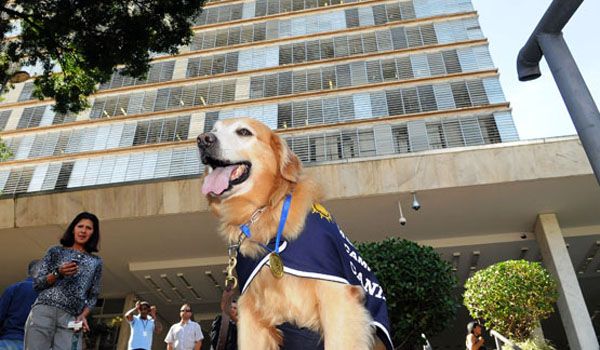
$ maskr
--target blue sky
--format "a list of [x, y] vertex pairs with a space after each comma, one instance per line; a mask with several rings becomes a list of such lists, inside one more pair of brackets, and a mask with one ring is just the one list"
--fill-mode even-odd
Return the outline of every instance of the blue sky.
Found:
[[[527, 139], [576, 134], [576, 132], [555, 83], [544, 59], [541, 61], [542, 76], [536, 80], [527, 82], [518, 82], [516, 70], [516, 59], [518, 52], [528, 38], [550, 4], [552, 0], [472, 0], [475, 9], [479, 12], [480, 22], [484, 35], [489, 39], [492, 58], [499, 69], [501, 83], [507, 100], [511, 102], [513, 117], [521, 139]], [[587, 0], [582, 4], [563, 31], [567, 43], [580, 69], [597, 105], [600, 101], [600, 22], [598, 15], [600, 11], [600, 0]]]

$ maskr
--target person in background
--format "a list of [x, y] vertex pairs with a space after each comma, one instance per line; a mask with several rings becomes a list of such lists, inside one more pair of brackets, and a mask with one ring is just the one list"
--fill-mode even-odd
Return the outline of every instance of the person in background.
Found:
[[[151, 350], [152, 344], [153, 333], [158, 334], [162, 332], [162, 325], [157, 317], [156, 311], [156, 307], [152, 306], [146, 301], [137, 301], [134, 308], [128, 311], [124, 315], [130, 326], [131, 331], [128, 346], [128, 350]], [[132, 315], [136, 310], [138, 315]]]
[[37, 297], [37, 293], [33, 287], [33, 281], [32, 277], [38, 260], [34, 260], [29, 263], [28, 272], [29, 277], [8, 287], [5, 291], [0, 299], [0, 350], [23, 350], [24, 329], [25, 322], [32, 306]]
[[180, 310], [180, 314], [181, 320], [171, 327], [165, 339], [165, 343], [167, 343], [167, 350], [200, 350], [202, 345], [203, 335], [199, 324], [191, 320], [192, 314], [192, 310], [190, 304], [183, 304]]
[[468, 334], [466, 338], [466, 346], [467, 350], [485, 350], [484, 344], [484, 340], [482, 336], [482, 328], [481, 324], [475, 321], [471, 321], [467, 326]]
[[49, 249], [39, 263], [34, 276], [34, 288], [38, 291], [39, 295], [32, 308], [25, 325], [25, 350], [58, 350], [75, 349], [82, 350], [82, 334], [80, 330], [89, 331], [87, 319], [96, 303], [100, 290], [100, 283], [103, 263], [101, 258], [91, 253], [98, 252], [98, 245], [100, 238], [99, 220], [95, 215], [87, 212], [81, 212], [73, 219], [60, 240], [60, 245], [54, 246]]
[[[224, 349], [227, 350], [237, 350], [237, 328], [236, 324], [237, 320], [237, 301], [234, 299], [231, 304], [230, 311], [230, 316], [229, 325], [226, 338], [225, 339], [226, 341]], [[222, 318], [221, 314], [217, 315], [212, 324], [210, 333], [211, 341], [211, 349], [216, 350], [218, 341], [219, 338]]]

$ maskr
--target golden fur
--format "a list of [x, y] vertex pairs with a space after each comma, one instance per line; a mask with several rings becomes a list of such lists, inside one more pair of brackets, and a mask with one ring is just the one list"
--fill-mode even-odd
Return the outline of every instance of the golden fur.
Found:
[[[258, 208], [265, 207], [264, 211], [251, 226], [252, 241], [246, 239], [240, 248], [241, 254], [254, 257], [265, 252], [256, 242], [267, 243], [275, 237], [284, 198], [287, 193], [293, 193], [291, 208], [283, 234], [289, 240], [296, 238], [303, 228], [305, 218], [314, 203], [320, 201], [320, 192], [317, 185], [303, 173], [300, 161], [283, 140], [262, 123], [248, 118], [218, 121], [212, 133], [220, 144], [221, 149], [219, 155], [232, 161], [248, 161], [252, 164], [249, 179], [220, 195], [207, 195], [211, 210], [220, 219], [220, 233], [228, 243], [237, 242], [240, 232], [240, 225], [246, 223]], [[363, 306], [364, 290], [360, 287], [326, 281], [301, 278], [286, 274], [280, 279], [275, 279], [268, 268], [264, 266], [238, 301], [239, 321], [238, 345], [240, 350], [257, 349], [278, 349], [282, 339], [275, 326], [287, 322], [319, 332], [324, 337], [325, 349], [372, 349], [375, 343], [373, 329], [368, 325], [372, 318]], [[238, 135], [240, 128], [250, 130], [251, 136]], [[378, 347], [385, 348], [379, 340]]]

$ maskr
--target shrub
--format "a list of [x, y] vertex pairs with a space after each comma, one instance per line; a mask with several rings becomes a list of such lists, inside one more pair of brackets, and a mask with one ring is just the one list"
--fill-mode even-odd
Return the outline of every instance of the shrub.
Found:
[[519, 342], [526, 341], [540, 320], [547, 318], [553, 311], [553, 305], [556, 301], [558, 296], [556, 283], [546, 270], [538, 263], [521, 260], [512, 260], [495, 264], [474, 274], [465, 284], [464, 303], [472, 317], [476, 319], [483, 319], [487, 328], [493, 329], [507, 337]]
[[392, 338], [397, 349], [412, 349], [416, 346], [424, 344], [423, 333], [430, 337], [444, 330], [453, 319], [458, 304], [453, 294], [457, 282], [449, 263], [441, 259], [438, 253], [428, 246], [421, 246], [413, 242], [396, 238], [388, 238], [384, 241], [361, 243], [356, 244], [357, 249], [373, 270], [384, 289], [386, 296], [392, 331]]

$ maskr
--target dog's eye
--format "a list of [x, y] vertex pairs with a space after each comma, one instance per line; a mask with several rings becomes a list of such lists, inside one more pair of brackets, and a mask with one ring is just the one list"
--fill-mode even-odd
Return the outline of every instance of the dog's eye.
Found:
[[241, 136], [251, 136], [253, 135], [252, 132], [245, 128], [241, 128], [236, 130], [236, 133]]

